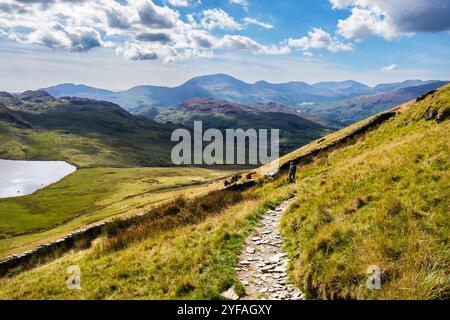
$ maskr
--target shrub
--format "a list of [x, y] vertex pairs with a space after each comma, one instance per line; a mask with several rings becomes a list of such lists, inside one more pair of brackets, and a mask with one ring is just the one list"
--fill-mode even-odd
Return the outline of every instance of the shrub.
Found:
[[176, 199], [169, 203], [163, 204], [148, 211], [145, 215], [124, 221], [120, 220], [114, 222], [107, 227], [105, 233], [108, 237], [95, 249], [98, 255], [108, 252], [112, 252], [121, 250], [133, 243], [141, 241], [151, 236], [163, 231], [167, 231], [184, 225], [195, 224], [209, 216], [216, 215], [229, 206], [233, 205], [249, 197], [248, 193], [238, 192], [240, 191], [225, 190], [227, 191], [218, 191], [189, 200], [182, 197]]
[[387, 215], [391, 216], [395, 216], [399, 215], [402, 211], [403, 210], [403, 206], [401, 202], [397, 199], [392, 197], [388, 197], [384, 202], [384, 208]]

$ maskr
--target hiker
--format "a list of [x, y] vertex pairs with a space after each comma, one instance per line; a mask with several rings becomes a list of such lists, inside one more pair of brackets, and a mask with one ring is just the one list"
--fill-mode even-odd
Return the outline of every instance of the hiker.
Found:
[[295, 164], [292, 160], [290, 163], [289, 174], [289, 183], [296, 183], [296, 169], [297, 169]]

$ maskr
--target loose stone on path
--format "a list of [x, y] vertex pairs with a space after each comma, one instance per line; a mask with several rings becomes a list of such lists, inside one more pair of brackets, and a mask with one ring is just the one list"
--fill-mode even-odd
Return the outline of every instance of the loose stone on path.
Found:
[[274, 210], [268, 211], [262, 221], [262, 225], [246, 240], [243, 251], [238, 258], [237, 274], [245, 288], [246, 296], [242, 299], [247, 300], [264, 299], [279, 300], [303, 300], [305, 296], [302, 292], [289, 283], [287, 278], [288, 256], [282, 252], [282, 241], [278, 230], [281, 218], [283, 214], [294, 199], [291, 199], [281, 204]]

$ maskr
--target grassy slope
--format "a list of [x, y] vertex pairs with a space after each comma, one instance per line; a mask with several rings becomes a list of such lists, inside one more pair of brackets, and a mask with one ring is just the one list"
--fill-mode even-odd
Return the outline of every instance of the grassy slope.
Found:
[[156, 123], [146, 119], [134, 116], [124, 111], [118, 106], [109, 103], [82, 99], [58, 100], [48, 97], [36, 100], [26, 100], [19, 97], [15, 100], [0, 97], [0, 103], [9, 108], [13, 112], [32, 125], [33, 129], [17, 127], [6, 121], [0, 121], [0, 157], [4, 159], [43, 160], [63, 160], [80, 167], [92, 167], [107, 166], [122, 167], [145, 166], [161, 166], [170, 164], [170, 153], [171, 147], [170, 136], [175, 127]]
[[205, 192], [209, 187], [205, 184], [230, 174], [229, 172], [190, 168], [137, 168], [127, 169], [105, 168], [82, 169], [46, 188], [24, 197], [0, 199], [0, 257], [10, 253], [23, 251], [39, 242], [49, 240], [82, 226], [115, 216], [135, 213], [159, 202], [173, 199], [175, 195]]
[[[442, 110], [450, 108], [450, 87], [446, 87], [437, 94], [419, 103], [409, 103], [399, 110], [403, 113], [379, 128], [354, 145], [343, 148], [301, 169], [301, 179], [298, 186], [300, 197], [283, 222], [283, 230], [289, 244], [289, 252], [294, 259], [293, 268], [296, 283], [309, 291], [314, 298], [332, 298], [421, 299], [448, 298], [449, 235], [450, 189], [449, 169], [450, 165], [450, 122], [423, 121], [423, 115], [428, 106]], [[371, 291], [366, 288], [366, 269], [372, 265], [378, 265], [383, 270], [383, 290]]]
[[[100, 249], [107, 240], [103, 238], [89, 250], [70, 254], [49, 264], [31, 271], [20, 274], [9, 279], [0, 279], [0, 299], [124, 299], [205, 299], [220, 298], [220, 293], [238, 281], [235, 274], [236, 257], [243, 239], [254, 226], [260, 215], [270, 206], [281, 201], [292, 191], [292, 187], [282, 184], [274, 191], [273, 186], [245, 193], [243, 201], [229, 207], [223, 211], [200, 219], [193, 224], [184, 221], [182, 214], [172, 219], [168, 216], [170, 228], [163, 231], [152, 230], [147, 239], [118, 251], [104, 252]], [[78, 264], [82, 271], [82, 291], [68, 291], [65, 284], [67, 266]]]
[[[428, 106], [442, 110], [450, 107], [450, 86], [419, 104], [411, 103], [399, 108], [400, 114], [352, 145], [342, 148], [298, 170], [301, 176], [297, 185], [286, 186], [283, 178], [246, 194], [244, 201], [192, 225], [174, 225], [172, 229], [149, 235], [146, 240], [113, 253], [103, 252], [98, 250], [106, 240], [102, 239], [93, 249], [68, 255], [52, 263], [1, 281], [0, 298], [73, 298], [77, 299], [110, 298], [216, 298], [220, 292], [236, 281], [234, 270], [237, 252], [245, 234], [252, 228], [265, 203], [281, 199], [297, 189], [299, 199], [283, 219], [283, 232], [287, 239], [288, 251], [292, 259], [292, 276], [297, 285], [308, 290], [313, 298], [410, 298], [424, 299], [448, 297], [449, 207], [449, 144], [450, 122], [423, 121], [423, 114]], [[383, 290], [371, 291], [366, 288], [366, 267], [376, 264], [385, 272]], [[65, 286], [66, 267], [78, 263], [82, 270], [82, 291], [68, 291]], [[294, 154], [301, 153], [323, 143], [315, 142]], [[340, 136], [352, 129], [347, 128], [340, 132], [332, 135], [327, 141]]]

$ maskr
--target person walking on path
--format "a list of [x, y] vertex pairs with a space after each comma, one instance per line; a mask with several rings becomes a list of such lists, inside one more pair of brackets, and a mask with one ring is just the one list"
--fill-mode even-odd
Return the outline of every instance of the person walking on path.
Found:
[[290, 163], [289, 174], [289, 183], [296, 183], [296, 171], [297, 169], [295, 164], [292, 160]]

